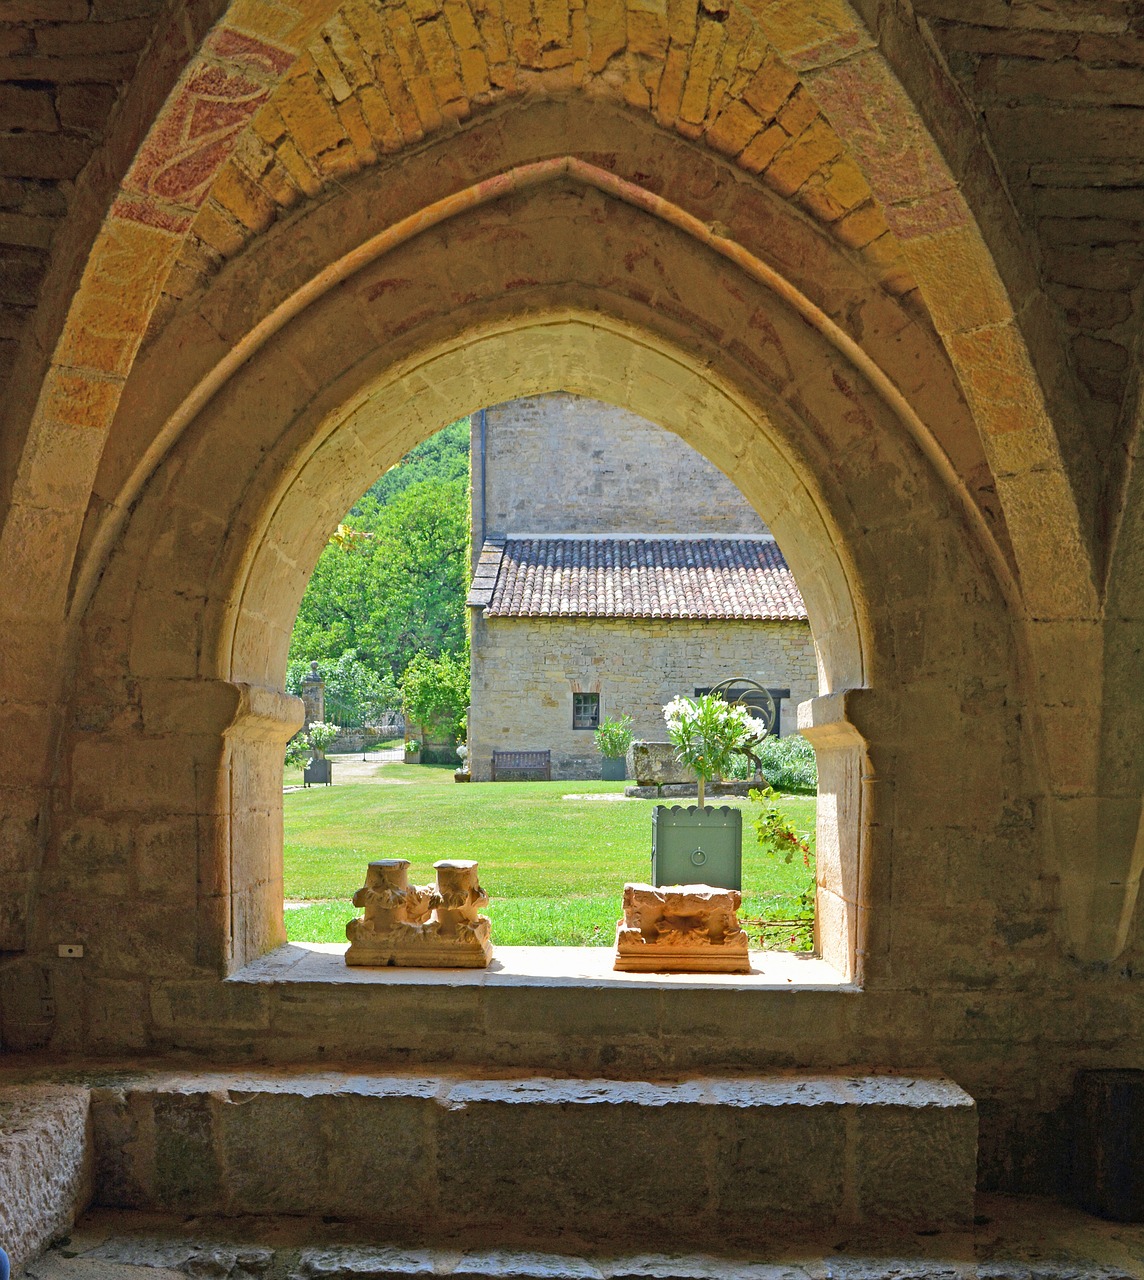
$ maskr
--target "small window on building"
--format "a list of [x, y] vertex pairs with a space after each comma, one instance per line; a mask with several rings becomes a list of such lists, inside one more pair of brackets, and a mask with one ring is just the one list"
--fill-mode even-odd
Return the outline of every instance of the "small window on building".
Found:
[[587, 693], [573, 692], [573, 718], [572, 725], [573, 729], [583, 729], [594, 730], [599, 726], [600, 698], [599, 693]]

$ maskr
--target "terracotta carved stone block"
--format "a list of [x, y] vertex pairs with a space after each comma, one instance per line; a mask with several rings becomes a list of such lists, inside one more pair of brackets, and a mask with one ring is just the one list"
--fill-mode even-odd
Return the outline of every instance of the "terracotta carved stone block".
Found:
[[615, 970], [634, 972], [710, 972], [749, 973], [748, 935], [739, 926], [737, 912], [741, 904], [740, 892], [699, 884], [658, 887], [630, 882], [624, 887], [623, 902], [624, 917], [617, 924]]
[[436, 863], [437, 885], [418, 887], [408, 884], [409, 861], [402, 859], [388, 859], [369, 863], [365, 885], [354, 894], [353, 905], [364, 909], [364, 916], [347, 922], [346, 931], [350, 944], [345, 957], [347, 965], [425, 967], [486, 967], [492, 958], [489, 919], [478, 912], [490, 899], [478, 883], [476, 862], [444, 860]]

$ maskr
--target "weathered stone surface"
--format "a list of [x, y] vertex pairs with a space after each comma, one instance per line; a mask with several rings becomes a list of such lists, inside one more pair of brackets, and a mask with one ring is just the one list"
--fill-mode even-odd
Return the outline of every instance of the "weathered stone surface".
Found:
[[692, 771], [679, 763], [674, 745], [665, 741], [635, 740], [629, 748], [627, 759], [628, 774], [642, 786], [654, 786], [694, 784], [695, 778]]
[[443, 860], [436, 863], [437, 885], [423, 888], [408, 885], [408, 860], [391, 859], [370, 863], [365, 886], [354, 895], [354, 905], [364, 909], [364, 917], [347, 922], [346, 933], [351, 943], [344, 958], [347, 965], [485, 968], [492, 958], [489, 918], [479, 915], [479, 908], [488, 903], [488, 896], [478, 883], [476, 862], [465, 860]]
[[1110, 1224], [1047, 1199], [983, 1196], [977, 1224], [969, 1230], [918, 1235], [888, 1229], [813, 1233], [799, 1241], [773, 1236], [762, 1249], [739, 1249], [726, 1242], [706, 1253], [691, 1249], [638, 1251], [589, 1248], [567, 1239], [550, 1252], [527, 1241], [509, 1246], [488, 1240], [436, 1241], [414, 1247], [376, 1244], [363, 1229], [349, 1227], [309, 1217], [256, 1222], [206, 1217], [189, 1221], [173, 1216], [90, 1213], [67, 1240], [30, 1265], [27, 1274], [38, 1280], [170, 1280], [178, 1276], [213, 1276], [220, 1280], [248, 1280], [271, 1273], [294, 1280], [392, 1280], [402, 1276], [499, 1277], [503, 1280], [791, 1280], [1085, 1280], [1126, 1280], [1138, 1276], [1144, 1229], [1138, 1225]]
[[737, 913], [742, 901], [741, 893], [700, 884], [660, 887], [628, 882], [623, 891], [623, 919], [617, 924], [615, 968], [621, 971], [646, 972], [749, 972], [748, 939], [738, 922]]
[[92, 1151], [89, 1133], [89, 1095], [86, 1088], [65, 1086], [0, 1084], [0, 1240], [17, 1269], [70, 1227], [76, 1216], [86, 1208], [92, 1189]]
[[[673, 1239], [759, 1241], [778, 1225], [888, 1221], [952, 1226], [963, 1222], [971, 1212], [977, 1112], [966, 1094], [943, 1079], [817, 1075], [686, 1078], [674, 1083], [550, 1077], [370, 1076], [333, 1072], [245, 1073], [139, 1077], [98, 1095], [95, 1138], [100, 1176], [95, 1195], [124, 1208], [178, 1208], [185, 1214], [326, 1214], [400, 1231], [405, 1211], [397, 1198], [376, 1195], [377, 1186], [402, 1187], [417, 1204], [424, 1229], [509, 1231], [545, 1241], [559, 1231], [582, 1230], [603, 1241], [664, 1231]], [[341, 1256], [308, 1264], [313, 1274], [369, 1273], [369, 1264]], [[155, 1252], [152, 1265], [183, 1267], [184, 1260]], [[425, 1258], [416, 1250], [400, 1264], [418, 1273]], [[137, 1259], [104, 1249], [97, 1256], [126, 1263]], [[902, 1150], [903, 1125], [910, 1126], [910, 1147]], [[886, 1198], [877, 1188], [888, 1177]]]

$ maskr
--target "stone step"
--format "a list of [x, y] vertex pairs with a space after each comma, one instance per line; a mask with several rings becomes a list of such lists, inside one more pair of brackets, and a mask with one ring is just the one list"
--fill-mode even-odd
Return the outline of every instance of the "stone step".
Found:
[[926, 1230], [962, 1227], [973, 1217], [977, 1117], [973, 1100], [948, 1079], [928, 1077], [813, 1075], [693, 1078], [674, 1082], [407, 1075], [372, 1076], [339, 1072], [244, 1071], [136, 1076], [92, 1089], [96, 1204], [121, 1208], [235, 1215], [305, 1214], [368, 1221], [390, 1232], [405, 1232], [414, 1218], [425, 1233], [502, 1230], [543, 1242], [570, 1232], [591, 1239], [729, 1245], [830, 1225], [893, 1223]]
[[[451, 1240], [397, 1244], [381, 1242], [356, 1225], [310, 1218], [179, 1218], [172, 1215], [96, 1210], [83, 1217], [69, 1236], [27, 1267], [26, 1280], [413, 1280], [438, 1276], [443, 1280], [1138, 1280], [1144, 1273], [1144, 1225], [1103, 1222], [1059, 1203], [1007, 1196], [981, 1196], [973, 1229], [949, 1232], [837, 1231], [793, 1244], [780, 1236], [753, 1251], [671, 1251], [662, 1245], [643, 1251], [583, 1248], [538, 1249], [516, 1236], [501, 1242], [469, 1231]], [[412, 1213], [409, 1229], [417, 1236], [418, 1225]]]

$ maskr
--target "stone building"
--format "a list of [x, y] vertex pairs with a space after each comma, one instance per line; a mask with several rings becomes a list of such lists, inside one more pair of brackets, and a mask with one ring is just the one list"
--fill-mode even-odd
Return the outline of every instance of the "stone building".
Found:
[[770, 689], [776, 708], [776, 733], [797, 732], [794, 709], [818, 691], [816, 659], [804, 602], [770, 532], [733, 483], [684, 441], [620, 408], [565, 393], [504, 403], [473, 415], [472, 520], [475, 576], [468, 600], [471, 610], [472, 698], [468, 722], [471, 767], [476, 781], [489, 779], [494, 749], [549, 750], [553, 778], [596, 778], [601, 770], [592, 732], [603, 718], [630, 715], [637, 738], [663, 738], [662, 706], [739, 675]]
[[[534, 1242], [561, 1224], [611, 1248], [727, 1249], [751, 1235], [777, 1255], [805, 1213], [833, 1226], [807, 1274], [847, 1273], [821, 1257], [873, 1219], [967, 1231], [913, 1237], [907, 1274], [969, 1246], [977, 1186], [981, 1264], [962, 1253], [941, 1274], [997, 1274], [998, 1224], [1057, 1232], [1070, 1219], [991, 1192], [1067, 1194], [1067, 1169], [1088, 1169], [1071, 1121], [1079, 1073], [1144, 1064], [1144, 839], [1144, 470], [1141, 466], [1142, 31], [1134, 0], [702, 0], [544, 0], [8, 0], [0, 9], [0, 1010], [4, 1107], [0, 1234], [25, 1258], [81, 1204], [259, 1215], [371, 1219], [377, 1236], [469, 1230]], [[578, 953], [561, 973], [529, 974], [511, 954], [479, 980], [364, 972], [346, 983], [340, 956], [283, 944], [281, 757], [303, 709], [282, 691], [291, 620], [327, 535], [374, 475], [470, 408], [555, 390], [612, 402], [676, 432], [732, 479], [777, 536], [814, 620], [820, 690], [797, 714], [819, 758], [817, 957], [718, 984], [614, 976]]]

